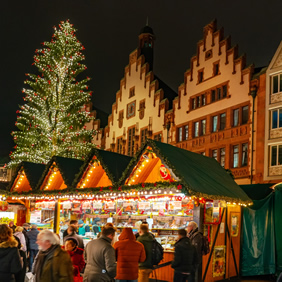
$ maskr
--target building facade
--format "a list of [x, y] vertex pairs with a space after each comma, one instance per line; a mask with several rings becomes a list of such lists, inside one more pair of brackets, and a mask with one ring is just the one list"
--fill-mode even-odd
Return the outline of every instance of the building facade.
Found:
[[177, 94], [155, 75], [153, 69], [153, 60], [155, 36], [152, 29], [147, 26], [142, 29], [139, 36], [139, 47], [129, 55], [129, 63], [125, 68], [124, 78], [120, 81], [120, 88], [116, 95], [116, 100], [112, 107], [112, 112], [109, 117], [107, 126], [99, 131], [101, 136], [94, 142], [104, 149], [133, 156], [147, 137], [214, 158], [226, 169], [231, 171], [238, 184], [262, 183], [263, 179], [264, 167], [264, 125], [261, 121], [265, 119], [265, 69], [255, 69], [254, 65], [246, 66], [246, 56], [238, 56], [238, 45], [231, 46], [231, 37], [224, 37], [223, 29], [217, 29], [217, 23], [214, 21], [204, 27], [203, 38], [197, 45], [197, 53], [190, 61], [190, 68], [184, 73], [184, 83], [180, 85]]
[[265, 96], [266, 100], [265, 131], [265, 139], [266, 139], [264, 151], [264, 180], [277, 183], [277, 181], [281, 180], [282, 170], [282, 41], [278, 48], [267, 69], [266, 74], [266, 94]]

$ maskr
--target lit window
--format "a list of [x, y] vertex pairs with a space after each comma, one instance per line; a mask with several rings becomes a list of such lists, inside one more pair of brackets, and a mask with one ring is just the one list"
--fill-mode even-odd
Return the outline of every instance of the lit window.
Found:
[[204, 119], [205, 120], [201, 120], [201, 135], [205, 135], [206, 133], [206, 120]]
[[248, 160], [248, 144], [246, 143], [244, 144], [242, 144], [242, 166], [247, 166]]
[[239, 166], [239, 145], [235, 145], [234, 147], [233, 145], [233, 167], [236, 168]]
[[224, 130], [226, 126], [226, 114], [224, 113], [220, 115], [220, 130]]
[[212, 156], [216, 161], [217, 159], [217, 149], [213, 150], [212, 151]]
[[219, 116], [213, 116], [212, 119], [212, 132], [216, 132], [217, 131], [218, 117]]
[[178, 141], [181, 142], [182, 140], [182, 127], [178, 128]]
[[188, 125], [185, 125], [184, 130], [184, 136], [185, 140], [188, 140], [189, 134], [189, 129]]
[[198, 137], [199, 135], [199, 122], [195, 122], [194, 125], [194, 137]]
[[239, 109], [234, 109], [233, 112], [233, 125], [234, 127], [239, 125]]
[[204, 94], [201, 96], [202, 100], [202, 106], [206, 105], [206, 95]]
[[220, 165], [223, 167], [225, 167], [225, 148], [221, 148], [220, 151]]

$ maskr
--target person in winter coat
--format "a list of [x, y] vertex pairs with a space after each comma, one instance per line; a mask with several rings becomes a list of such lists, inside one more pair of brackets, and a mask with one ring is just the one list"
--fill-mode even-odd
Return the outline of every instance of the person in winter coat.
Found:
[[51, 231], [47, 230], [42, 230], [38, 235], [37, 239], [37, 243], [40, 249], [34, 263], [33, 267], [32, 272], [35, 276], [35, 282], [73, 282], [73, 274], [72, 263], [70, 257], [68, 253], [62, 249], [59, 243], [59, 239], [57, 235]]
[[[77, 233], [79, 226], [78, 225], [78, 221], [76, 220], [70, 220], [68, 227], [71, 226], [74, 226], [76, 230], [75, 229], [75, 233]], [[64, 238], [64, 237], [68, 235], [68, 231], [67, 233], [68, 228], [63, 232], [63, 240]]]
[[9, 224], [9, 226], [12, 230], [14, 234], [16, 227], [16, 226], [13, 221], [10, 221]]
[[78, 243], [76, 239], [74, 238], [69, 238], [65, 241], [65, 245], [62, 248], [66, 250], [70, 256], [71, 258], [73, 269], [74, 280], [75, 282], [82, 281], [82, 277], [81, 277], [80, 273], [83, 269], [85, 265], [85, 263], [83, 255], [83, 249], [79, 248], [78, 247]]
[[29, 240], [29, 247], [30, 251], [29, 260], [29, 269], [31, 272], [34, 259], [36, 256], [38, 252], [38, 246], [36, 242], [37, 241], [37, 237], [39, 233], [39, 232], [37, 229], [37, 225], [33, 224], [30, 231], [26, 232], [28, 233], [26, 234]]
[[15, 274], [15, 281], [18, 282], [24, 282], [25, 280], [26, 270], [27, 266], [27, 262], [26, 253], [22, 250], [21, 249], [22, 244], [21, 243], [18, 237], [14, 236], [15, 240], [16, 239], [18, 243], [17, 249], [18, 247], [19, 253], [21, 258], [22, 268], [20, 271]]
[[146, 255], [144, 247], [142, 243], [137, 242], [131, 228], [124, 228], [120, 236], [119, 237], [119, 241], [114, 244], [115, 252], [116, 250], [117, 266], [117, 274], [115, 278], [117, 282], [121, 282], [125, 281], [132, 282], [137, 282], [138, 276], [138, 263], [145, 261]]
[[13, 231], [9, 227], [7, 224], [0, 224], [0, 281], [10, 282], [15, 281], [15, 277], [14, 275], [20, 271], [21, 271], [22, 267], [21, 259], [18, 248], [17, 249], [18, 243], [16, 240], [13, 236]]
[[78, 243], [78, 247], [82, 249], [84, 249], [84, 245], [82, 237], [76, 234], [76, 228], [73, 226], [69, 226], [67, 230], [68, 234], [68, 235], [63, 238], [64, 244], [65, 242], [68, 238], [74, 238], [76, 239]]
[[113, 240], [116, 230], [112, 227], [103, 227], [102, 232], [101, 238], [90, 241], [86, 246], [84, 254], [84, 258], [86, 262], [86, 266], [83, 277], [83, 282], [109, 282], [113, 281], [113, 280], [116, 275], [116, 264], [115, 249], [112, 247], [111, 242]]
[[153, 270], [152, 257], [152, 243], [154, 239], [153, 238], [150, 234], [148, 229], [148, 225], [144, 224], [142, 224], [141, 223], [139, 232], [140, 236], [137, 239], [137, 241], [143, 244], [145, 249], [146, 255], [146, 260], [143, 262], [139, 263], [139, 273], [138, 282], [147, 282], [149, 281], [149, 277]]
[[[190, 221], [187, 228], [188, 237], [190, 240], [193, 246], [195, 246], [198, 257], [199, 264], [198, 265], [196, 268], [195, 274], [195, 281], [197, 282], [201, 282], [202, 280], [202, 258], [203, 238], [203, 234], [199, 231], [197, 223], [193, 221]], [[189, 277], [189, 281], [193, 282], [194, 280], [191, 280]]]
[[178, 240], [175, 244], [174, 260], [172, 262], [171, 267], [175, 270], [174, 273], [174, 282], [186, 282], [189, 277], [194, 274], [196, 265], [198, 264], [198, 258], [197, 254], [196, 249], [191, 243], [189, 238], [187, 238], [187, 233], [185, 229], [181, 229], [179, 230], [178, 231]]
[[25, 237], [27, 250], [26, 253], [27, 251], [27, 255], [28, 257], [30, 252], [29, 245], [29, 240], [27, 234], [28, 230], [29, 232], [30, 226], [28, 223], [24, 223], [23, 225], [23, 229], [22, 233], [23, 233]]
[[23, 233], [23, 227], [19, 226], [17, 226], [15, 230], [14, 237], [15, 235], [18, 239], [19, 238], [21, 245], [20, 249], [25, 252], [27, 251], [27, 249], [25, 237]]

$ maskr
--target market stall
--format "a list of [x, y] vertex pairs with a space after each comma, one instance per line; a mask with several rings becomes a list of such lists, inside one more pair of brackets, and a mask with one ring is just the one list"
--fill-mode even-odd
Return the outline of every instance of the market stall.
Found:
[[[211, 252], [203, 258], [203, 280], [208, 281], [215, 281], [237, 276], [239, 272], [241, 221], [241, 207], [248, 205], [251, 201], [241, 188], [237, 185], [229, 174], [213, 159], [152, 140], [148, 140], [141, 150], [130, 163], [125, 184], [128, 190], [135, 192], [138, 198], [138, 213], [146, 214], [151, 223], [151, 229], [165, 248], [164, 262], [173, 260], [173, 246], [176, 239], [177, 229], [186, 228], [190, 220], [197, 222], [199, 228], [210, 241]], [[153, 274], [160, 280], [173, 281], [173, 271], [169, 265], [158, 270]], [[130, 198], [131, 194], [127, 192], [126, 196]]]
[[[90, 239], [96, 236], [102, 226], [111, 221], [117, 228], [120, 233], [124, 227], [132, 227], [134, 232], [138, 231], [139, 225], [145, 220], [149, 223], [150, 230], [165, 249], [164, 259], [162, 263], [173, 259], [174, 244], [177, 238], [177, 229], [186, 228], [190, 221], [197, 222], [201, 231], [207, 236], [210, 242], [211, 252], [203, 258], [203, 277], [205, 281], [214, 281], [238, 275], [239, 269], [241, 222], [241, 205], [247, 205], [251, 202], [248, 197], [225, 170], [213, 159], [152, 140], [148, 140], [134, 158], [113, 153], [95, 149], [88, 157], [85, 162], [64, 158], [54, 157], [46, 167], [38, 186], [37, 190], [20, 193], [15, 192], [15, 197], [19, 199], [30, 199], [32, 208], [38, 212], [37, 219], [42, 221], [42, 210], [47, 209], [54, 210], [53, 215], [55, 223], [55, 229], [58, 233], [60, 220], [64, 224], [65, 219], [80, 219], [80, 228], [85, 231], [84, 238], [86, 243]], [[168, 265], [153, 272], [159, 280], [173, 281], [173, 269]]]

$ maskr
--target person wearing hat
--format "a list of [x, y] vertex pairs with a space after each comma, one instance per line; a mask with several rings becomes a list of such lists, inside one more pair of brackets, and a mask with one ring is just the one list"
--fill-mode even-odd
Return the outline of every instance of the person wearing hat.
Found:
[[66, 250], [70, 256], [72, 261], [73, 269], [74, 281], [83, 281], [83, 279], [80, 274], [80, 273], [83, 269], [85, 265], [84, 257], [83, 256], [83, 252], [84, 250], [80, 248], [78, 248], [78, 242], [76, 238], [73, 238], [71, 237], [66, 240], [64, 245], [62, 248]]
[[84, 249], [84, 245], [82, 237], [77, 234], [76, 233], [76, 228], [73, 226], [69, 226], [67, 230], [68, 235], [63, 238], [63, 242], [65, 243], [69, 238], [74, 238], [76, 239], [78, 243], [78, 247], [82, 249]]
[[82, 236], [86, 236], [85, 235], [86, 232], [90, 232], [90, 228], [89, 225], [86, 224], [82, 221], [84, 220], [79, 220], [78, 223], [79, 227], [78, 234]]

